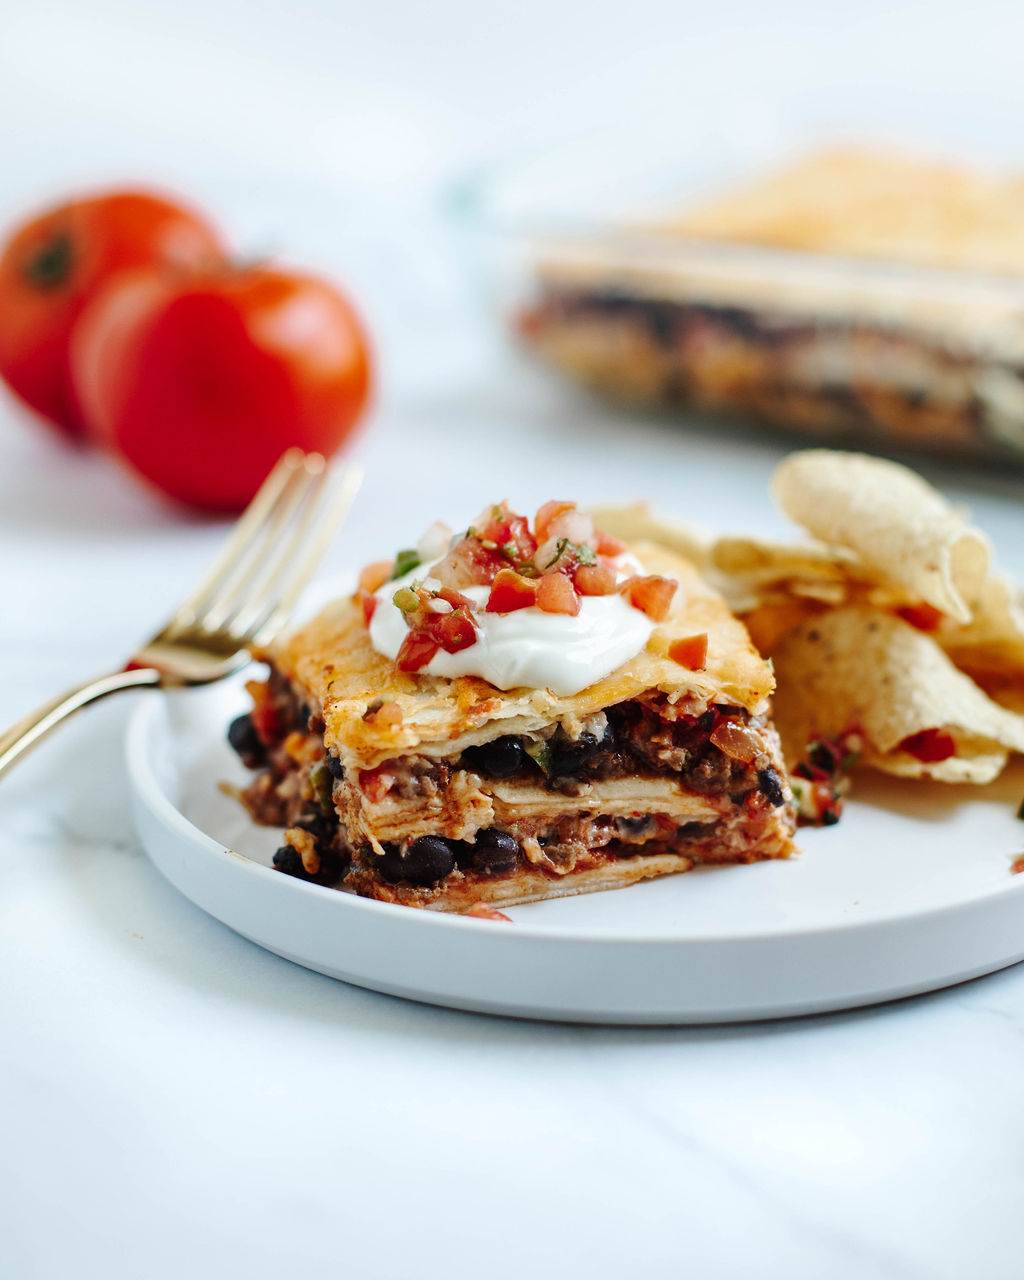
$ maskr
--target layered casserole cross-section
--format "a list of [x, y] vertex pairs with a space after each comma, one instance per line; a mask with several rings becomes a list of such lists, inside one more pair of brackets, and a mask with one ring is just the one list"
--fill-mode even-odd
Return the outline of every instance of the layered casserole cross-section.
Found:
[[[260, 771], [243, 796], [255, 820], [287, 828], [278, 868], [383, 901], [462, 912], [480, 904], [510, 904], [622, 886], [707, 863], [743, 862], [789, 856], [794, 823], [792, 800], [777, 736], [767, 716], [773, 674], [727, 606], [686, 560], [654, 544], [628, 547], [630, 563], [641, 562], [650, 582], [679, 584], [640, 651], [575, 694], [527, 685], [503, 689], [477, 675], [433, 675], [425, 663], [409, 671], [374, 647], [365, 595], [339, 600], [262, 655], [271, 667], [269, 681], [250, 685], [255, 709], [232, 730], [245, 761]], [[479, 615], [466, 608], [483, 652], [491, 618], [481, 603]]]

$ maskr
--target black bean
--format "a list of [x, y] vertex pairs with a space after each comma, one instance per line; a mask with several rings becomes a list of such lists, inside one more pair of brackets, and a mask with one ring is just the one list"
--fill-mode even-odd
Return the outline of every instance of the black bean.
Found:
[[474, 843], [465, 842], [459, 847], [458, 858], [460, 864], [481, 874], [500, 875], [511, 871], [519, 864], [520, 846], [511, 834], [494, 828], [479, 830]]
[[284, 845], [277, 850], [273, 857], [273, 865], [275, 869], [289, 875], [306, 878], [301, 856], [296, 849], [289, 845]]
[[717, 825], [715, 821], [704, 822], [692, 821], [678, 827], [676, 833], [678, 839], [696, 839], [710, 834]]
[[645, 833], [652, 821], [650, 815], [640, 815], [631, 817], [620, 817], [616, 819], [616, 824], [621, 834], [639, 835]]
[[290, 824], [310, 832], [318, 842], [322, 840], [330, 843], [337, 831], [337, 817], [322, 814], [305, 814]]
[[[273, 858], [273, 865], [276, 870], [311, 883], [322, 885], [336, 884], [341, 880], [350, 860], [347, 850], [338, 851], [330, 840], [323, 844], [317, 839], [316, 849], [320, 859], [320, 866], [318, 871], [312, 874], [308, 873], [303, 866], [301, 855], [289, 844], [278, 849]], [[301, 820], [291, 825], [306, 828]]]
[[513, 736], [506, 736], [467, 749], [463, 754], [471, 767], [491, 777], [498, 778], [508, 778], [519, 772], [525, 763], [526, 755], [521, 740]]
[[327, 767], [334, 779], [339, 780], [344, 780], [345, 772], [344, 766], [339, 758], [332, 754], [328, 753], [325, 758]]
[[609, 725], [601, 738], [591, 733], [584, 733], [574, 740], [559, 730], [548, 742], [549, 751], [546, 771], [550, 780], [584, 780], [601, 777], [613, 764], [615, 757], [615, 739]]
[[227, 734], [229, 743], [247, 767], [254, 769], [266, 761], [266, 749], [255, 728], [250, 714], [242, 714], [232, 721]]
[[700, 716], [697, 721], [697, 726], [700, 731], [704, 733], [709, 733], [714, 729], [719, 717], [719, 713], [715, 707], [711, 707]]
[[439, 836], [423, 836], [414, 841], [405, 849], [395, 844], [385, 844], [385, 854], [376, 858], [376, 868], [382, 877], [392, 883], [403, 881], [416, 885], [432, 885], [445, 878], [455, 868], [455, 855], [450, 842]]
[[758, 771], [758, 782], [761, 791], [773, 807], [782, 806], [785, 802], [785, 795], [781, 778], [774, 768], [769, 767]]

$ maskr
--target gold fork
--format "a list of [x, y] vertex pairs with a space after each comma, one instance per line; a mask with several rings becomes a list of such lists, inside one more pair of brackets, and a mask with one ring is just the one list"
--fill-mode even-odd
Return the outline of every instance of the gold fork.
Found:
[[340, 472], [335, 483], [324, 457], [292, 448], [283, 455], [239, 521], [208, 574], [166, 623], [121, 669], [79, 685], [28, 714], [0, 736], [0, 776], [63, 720], [88, 703], [123, 689], [141, 687], [179, 687], [219, 681], [249, 661], [247, 646], [266, 644], [279, 632], [349, 509], [362, 480], [361, 469], [351, 465]]

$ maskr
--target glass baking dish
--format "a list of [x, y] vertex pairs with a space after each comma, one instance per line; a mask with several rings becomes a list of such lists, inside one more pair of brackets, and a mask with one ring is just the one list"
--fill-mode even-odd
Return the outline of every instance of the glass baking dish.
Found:
[[455, 202], [508, 330], [525, 349], [580, 384], [619, 401], [743, 416], [847, 447], [927, 451], [1024, 467], [1024, 223], [1021, 229], [1021, 276], [688, 236], [654, 226], [660, 215], [747, 181], [808, 151], [713, 143], [672, 144], [673, 163], [637, 144], [623, 155], [599, 140], [484, 172], [460, 183]]

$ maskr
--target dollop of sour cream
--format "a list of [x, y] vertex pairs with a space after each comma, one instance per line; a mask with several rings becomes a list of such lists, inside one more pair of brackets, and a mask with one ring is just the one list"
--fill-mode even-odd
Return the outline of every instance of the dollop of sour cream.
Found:
[[[473, 602], [478, 635], [476, 643], [452, 655], [440, 649], [419, 673], [445, 677], [476, 676], [503, 690], [519, 687], [546, 688], [557, 696], [572, 696], [610, 673], [644, 648], [656, 626], [649, 617], [618, 594], [582, 597], [578, 615], [549, 614], [533, 606], [502, 614], [484, 612], [490, 589], [484, 585], [461, 588], [461, 593]], [[434, 591], [442, 585], [419, 568], [399, 579], [386, 584], [375, 593], [378, 601], [368, 630], [374, 650], [394, 660], [408, 632], [402, 611], [392, 602], [395, 591], [418, 582]], [[620, 578], [644, 571], [632, 556], [622, 556]]]

